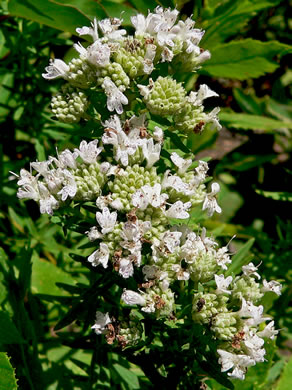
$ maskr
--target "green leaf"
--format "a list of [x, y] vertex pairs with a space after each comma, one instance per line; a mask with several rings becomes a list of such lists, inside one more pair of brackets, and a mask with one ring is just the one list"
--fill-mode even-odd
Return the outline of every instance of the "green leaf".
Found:
[[236, 100], [236, 101], [242, 110], [250, 114], [257, 115], [261, 115], [263, 114], [263, 110], [256, 100], [255, 97], [247, 94], [239, 88], [235, 88], [233, 91], [233, 95]]
[[33, 0], [10, 0], [8, 7], [10, 14], [38, 22], [63, 31], [68, 31], [76, 35], [76, 27], [89, 26], [95, 16], [98, 20], [109, 17], [119, 17], [121, 14], [124, 20], [124, 25], [129, 25], [131, 16], [137, 13], [135, 10], [127, 5], [117, 3], [113, 1], [105, 1], [99, 2], [92, 0], [71, 0], [57, 1], [43, 0], [37, 2]]
[[139, 12], [144, 14], [147, 15], [149, 9], [151, 12], [158, 4], [159, 6], [159, 2], [154, 0], [147, 0], [147, 2], [146, 2], [143, 0], [130, 0], [130, 2]]
[[74, 279], [67, 273], [53, 264], [49, 262], [42, 260], [34, 253], [33, 257], [32, 274], [31, 278], [32, 282], [32, 292], [36, 293], [52, 295], [60, 295], [64, 296], [69, 294], [64, 290], [60, 289], [56, 286], [56, 282], [69, 284], [74, 285], [75, 283]]
[[292, 193], [286, 192], [275, 192], [265, 191], [258, 189], [255, 190], [257, 194], [276, 200], [285, 201], [292, 201]]
[[37, 153], [37, 155], [38, 161], [42, 161], [46, 160], [46, 154], [45, 149], [43, 145], [40, 141], [40, 140], [36, 138], [35, 141], [35, 149]]
[[255, 16], [257, 11], [274, 6], [282, 0], [259, 0], [255, 1], [251, 0], [234, 1], [232, 0], [223, 2], [215, 0], [214, 4], [207, 10], [211, 12], [215, 10], [213, 18], [206, 17], [206, 21], [203, 24], [203, 28], [207, 30], [202, 41], [203, 47], [210, 49], [214, 48], [220, 43], [225, 41], [229, 37], [233, 36], [242, 31], [243, 28], [251, 18]]
[[246, 114], [242, 114], [231, 112], [220, 112], [219, 116], [221, 123], [228, 128], [233, 128], [247, 130], [261, 130], [267, 132], [274, 133], [274, 131], [282, 129], [292, 129], [292, 122], [287, 122], [281, 121], [263, 116], [254, 115]]
[[1, 328], [0, 337], [0, 344], [16, 344], [23, 343], [23, 340], [17, 329], [7, 313], [1, 310], [0, 315], [0, 330]]
[[177, 148], [186, 153], [191, 153], [191, 152], [188, 147], [184, 144], [178, 134], [175, 133], [171, 131], [167, 130], [164, 131], [165, 136], [170, 138], [173, 143]]
[[0, 118], [3, 117], [8, 114], [9, 110], [8, 108], [1, 107], [1, 104], [6, 105], [7, 105], [9, 100], [11, 96], [11, 91], [10, 89], [13, 85], [14, 79], [14, 75], [11, 73], [4, 73], [6, 74], [0, 76]]
[[128, 369], [124, 367], [117, 363], [116, 363], [112, 365], [114, 369], [120, 377], [123, 382], [126, 382], [129, 387], [129, 389], [140, 389], [139, 381], [137, 375]]
[[291, 386], [292, 370], [292, 359], [291, 357], [289, 361], [287, 364], [284, 369], [280, 379], [276, 388], [276, 390], [291, 390]]
[[278, 119], [286, 122], [287, 121], [292, 121], [292, 109], [291, 105], [280, 104], [280, 103], [269, 97], [267, 101], [267, 112]]
[[230, 79], [245, 80], [248, 78], [256, 78], [265, 74], [273, 72], [279, 65], [279, 63], [272, 61], [275, 56], [281, 56], [292, 52], [292, 47], [288, 45], [282, 44], [277, 41], [263, 42], [251, 39], [244, 39], [239, 41], [233, 41], [229, 43], [222, 44], [213, 49], [211, 59], [205, 64], [200, 73], [218, 77], [224, 77]]
[[102, 0], [101, 4], [105, 11], [108, 17], [122, 17], [124, 26], [129, 25], [131, 25], [131, 22], [130, 17], [137, 14], [137, 11], [127, 5], [123, 4], [117, 4], [116, 2], [112, 1]]
[[2, 352], [0, 352], [0, 390], [16, 390], [18, 387], [16, 382], [15, 373], [13, 368], [6, 353]]
[[[68, 31], [76, 35], [75, 27], [89, 25], [90, 23], [90, 18], [85, 15], [77, 8], [72, 5], [69, 0], [66, 4], [44, 0], [38, 1], [32, 0], [10, 0], [8, 5], [9, 13], [12, 15], [21, 17], [38, 22], [63, 31]], [[96, 16], [99, 17], [99, 13], [97, 8]], [[104, 11], [101, 15], [104, 16]]]
[[255, 238], [252, 238], [244, 244], [232, 258], [232, 262], [230, 266], [226, 272], [226, 276], [231, 275], [233, 272], [235, 275], [240, 272], [242, 266], [246, 264], [250, 261], [250, 256], [249, 258], [248, 253], [253, 245], [255, 241]]

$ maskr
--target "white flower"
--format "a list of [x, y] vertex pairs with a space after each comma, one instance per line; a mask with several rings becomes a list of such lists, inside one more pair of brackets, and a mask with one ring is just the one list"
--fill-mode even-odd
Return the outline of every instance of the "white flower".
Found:
[[220, 109], [219, 107], [215, 107], [210, 113], [206, 114], [206, 116], [204, 120], [207, 123], [212, 123], [211, 129], [212, 128], [216, 128], [218, 131], [221, 130], [222, 127], [219, 122], [217, 115], [220, 111]]
[[93, 253], [88, 257], [88, 261], [95, 267], [99, 265], [100, 263], [105, 268], [107, 268], [108, 265], [109, 255], [110, 254], [108, 246], [104, 243], [101, 243], [99, 249]]
[[229, 370], [233, 367], [233, 371], [230, 373], [228, 373], [229, 376], [243, 380], [245, 377], [246, 369], [247, 367], [255, 365], [255, 360], [250, 357], [246, 355], [240, 354], [235, 354], [219, 349], [217, 351], [220, 356], [219, 360], [219, 364], [223, 365], [222, 366], [221, 371], [224, 372]]
[[228, 276], [226, 279], [223, 274], [219, 275], [216, 275], [215, 273], [215, 281], [217, 286], [216, 293], [220, 294], [222, 293], [231, 294], [231, 291], [227, 289], [231, 283], [233, 278], [231, 277], [233, 276]]
[[181, 256], [187, 263], [191, 264], [195, 262], [196, 258], [200, 256], [201, 255], [206, 253], [206, 248], [201, 238], [197, 236], [194, 232], [190, 232], [187, 236], [187, 240], [181, 248]]
[[122, 20], [118, 18], [106, 18], [108, 19], [104, 19], [99, 22], [98, 23], [101, 30], [105, 38], [109, 40], [113, 40], [113, 41], [122, 39], [124, 34], [126, 34], [126, 30], [124, 29], [118, 30], [120, 29], [118, 29], [122, 22]]
[[183, 219], [189, 218], [189, 213], [186, 211], [192, 206], [191, 202], [188, 202], [184, 203], [181, 201], [176, 201], [165, 213], [165, 215], [170, 218]]
[[252, 331], [250, 330], [248, 326], [244, 326], [244, 334], [245, 332], [244, 339], [244, 343], [247, 349], [248, 353], [249, 356], [257, 362], [261, 362], [265, 361], [264, 356], [266, 352], [264, 348], [260, 348], [264, 345], [264, 340], [257, 335]]
[[101, 227], [102, 228], [101, 232], [103, 233], [101, 234], [106, 234], [110, 232], [114, 229], [116, 223], [117, 217], [117, 212], [112, 212], [111, 214], [109, 210], [106, 206], [102, 209], [102, 213], [98, 212], [96, 213], [96, 217], [97, 221]]
[[171, 267], [172, 270], [176, 272], [177, 281], [178, 280], [189, 280], [190, 276], [190, 273], [182, 268], [181, 265], [177, 264], [173, 264]]
[[151, 77], [148, 82], [149, 82], [148, 86], [143, 85], [141, 84], [137, 84], [137, 86], [139, 89], [141, 95], [147, 99], [147, 98], [151, 91], [153, 87], [154, 83]]
[[133, 16], [131, 17], [131, 21], [136, 30], [136, 35], [141, 36], [139, 35], [143, 35], [146, 31], [147, 25], [145, 16], [141, 14], [137, 14], [139, 15]]
[[40, 210], [41, 214], [47, 213], [47, 214], [51, 215], [53, 214], [53, 210], [57, 209], [59, 207], [59, 203], [51, 194], [43, 183], [39, 183], [39, 191], [40, 197], [39, 201], [40, 205]]
[[[56, 168], [58, 169], [53, 169], [49, 171], [48, 172], [45, 176], [44, 178], [49, 190], [52, 194], [56, 194], [61, 190], [63, 185], [66, 184], [66, 180], [63, 178], [67, 175], [64, 173], [65, 171], [63, 168]], [[74, 193], [74, 189], [72, 189], [72, 194]], [[71, 180], [73, 183], [73, 181], [71, 176]], [[70, 172], [71, 171], [67, 171], [66, 172]], [[73, 188], [74, 186], [74, 182], [73, 184]]]
[[171, 62], [174, 56], [173, 52], [167, 47], [164, 47], [161, 54], [161, 62]]
[[207, 210], [207, 213], [210, 218], [214, 213], [216, 211], [217, 213], [221, 213], [222, 210], [221, 209], [217, 203], [216, 198], [217, 193], [220, 191], [220, 187], [218, 183], [212, 183], [211, 190], [211, 192], [207, 194], [206, 194], [204, 202], [202, 208], [203, 210]]
[[101, 312], [97, 311], [96, 314], [96, 320], [95, 324], [90, 328], [93, 329], [94, 329], [96, 334], [98, 335], [106, 333], [107, 329], [106, 327], [111, 321], [108, 313], [104, 314]]
[[58, 193], [58, 195], [62, 195], [61, 196], [62, 201], [65, 201], [68, 197], [72, 198], [76, 195], [77, 189], [77, 183], [76, 185], [75, 179], [71, 172], [66, 169], [65, 168], [62, 172], [63, 177], [62, 180], [63, 187]]
[[203, 100], [207, 99], [207, 98], [219, 96], [218, 94], [209, 88], [206, 84], [202, 84], [199, 89], [198, 92], [190, 92], [190, 94], [187, 99], [189, 103], [193, 104], [195, 106], [200, 106], [203, 104]]
[[139, 305], [144, 306], [146, 305], [146, 301], [144, 297], [140, 294], [134, 291], [125, 289], [121, 297], [122, 300], [125, 304], [130, 305]]
[[49, 80], [61, 77], [65, 79], [67, 79], [70, 69], [68, 65], [63, 61], [59, 59], [53, 59], [55, 60], [50, 59], [50, 65], [44, 69], [48, 73], [45, 73], [41, 74], [44, 78]]
[[112, 115], [110, 118], [103, 123], [103, 126], [107, 129], [115, 130], [117, 132], [121, 132], [122, 130], [122, 128], [119, 116], [115, 115]]
[[97, 147], [98, 141], [99, 140], [94, 140], [88, 143], [84, 140], [80, 143], [79, 149], [75, 149], [75, 153], [81, 157], [83, 161], [87, 164], [92, 164], [96, 162], [97, 161], [97, 157], [103, 149], [102, 147]]
[[129, 259], [125, 258], [121, 258], [119, 262], [119, 274], [124, 278], [128, 278], [132, 276], [133, 276], [134, 270], [132, 262]]
[[172, 161], [178, 168], [178, 173], [181, 174], [185, 173], [189, 167], [192, 163], [192, 160], [190, 159], [186, 160], [182, 158], [175, 152], [173, 152], [170, 157]]
[[157, 208], [161, 207], [165, 202], [168, 198], [168, 194], [160, 194], [161, 190], [161, 184], [157, 183], [152, 187], [148, 185], [143, 186], [140, 190], [136, 191], [137, 192], [132, 195], [132, 204], [136, 207], [140, 208], [141, 210], [145, 210], [149, 204], [154, 207]]
[[281, 292], [282, 286], [279, 282], [275, 281], [271, 280], [273, 281], [268, 282], [264, 278], [263, 282], [263, 286], [261, 289], [262, 292], [273, 292], [279, 296], [281, 295]]
[[168, 231], [166, 232], [165, 232], [161, 240], [160, 244], [160, 248], [163, 248], [163, 251], [167, 253], [174, 253], [174, 252], [180, 245], [180, 239], [182, 235], [182, 232], [178, 231]]
[[[112, 144], [115, 149], [115, 157], [116, 161], [120, 160], [123, 165], [126, 166], [129, 164], [128, 158], [136, 152], [138, 146], [142, 145], [145, 140], [142, 140], [139, 135], [141, 130], [133, 125], [138, 121], [140, 122], [141, 117], [138, 118], [136, 117], [131, 118], [129, 122], [131, 130], [129, 131], [128, 135], [122, 130], [121, 125], [119, 118], [115, 115], [105, 122], [104, 126], [108, 126], [107, 127], [101, 141], [105, 144]], [[116, 174], [117, 169], [115, 169], [114, 174]]]
[[279, 332], [279, 330], [275, 330], [274, 327], [274, 321], [272, 321], [267, 325], [265, 326], [264, 330], [257, 333], [258, 335], [258, 336], [272, 339], [272, 341]]
[[146, 141], [142, 146], [142, 151], [144, 156], [147, 161], [147, 165], [146, 168], [150, 168], [158, 161], [160, 157], [161, 145], [158, 143], [154, 145], [153, 138], [151, 138], [147, 140]]
[[258, 306], [253, 305], [253, 303], [242, 298], [242, 306], [240, 310], [238, 311], [238, 315], [243, 318], [250, 318], [244, 322], [250, 326], [256, 326], [262, 322], [263, 322], [270, 319], [270, 317], [262, 317], [263, 312], [263, 308], [264, 309], [262, 305]]
[[[43, 161], [39, 162], [38, 161], [30, 163], [30, 167], [37, 171], [38, 173], [44, 177], [49, 173], [49, 169], [48, 167], [50, 163], [49, 161]], [[39, 176], [38, 174], [37, 176]]]
[[206, 178], [206, 175], [209, 168], [208, 169], [208, 165], [205, 161], [199, 160], [199, 164], [198, 167], [195, 168], [195, 170], [197, 174], [197, 178], [199, 183], [203, 182]]
[[76, 152], [73, 152], [73, 154], [70, 150], [66, 149], [58, 155], [58, 159], [62, 168], [68, 168], [75, 169], [77, 168], [76, 159], [78, 155]]
[[157, 7], [154, 14], [149, 12], [146, 18], [143, 15], [139, 14], [136, 16], [131, 17], [131, 21], [136, 30], [136, 36], [141, 36], [148, 35], [152, 36], [156, 38], [159, 45], [163, 47], [166, 45], [172, 46], [174, 45], [173, 40], [176, 36], [176, 34], [170, 30], [175, 22], [177, 18], [179, 12], [177, 10], [165, 9], [161, 7]]
[[92, 37], [95, 42], [98, 38], [98, 30], [97, 21], [95, 17], [93, 21], [91, 24], [92, 27], [89, 27], [85, 26], [81, 28], [76, 28], [76, 32], [81, 36], [85, 35], [89, 35], [92, 36]]
[[91, 45], [86, 48], [83, 47], [80, 43], [76, 44], [73, 45], [76, 51], [78, 51], [81, 57], [82, 58], [86, 59], [89, 63], [98, 67], [104, 67], [110, 64], [110, 53], [111, 55], [110, 47], [106, 44], [102, 44], [100, 40], [97, 40]]
[[198, 56], [196, 55], [195, 61], [196, 65], [198, 65], [210, 59], [211, 57], [211, 55], [209, 51], [207, 50], [205, 50], [201, 52]]
[[160, 143], [162, 143], [164, 138], [164, 134], [163, 131], [160, 127], [156, 126], [154, 127], [153, 138], [154, 140]]
[[91, 227], [89, 231], [86, 232], [87, 235], [89, 240], [92, 241], [94, 241], [98, 239], [102, 238], [103, 235], [99, 232], [96, 226], [92, 226], [94, 227]]
[[105, 77], [102, 86], [104, 89], [107, 96], [107, 107], [109, 111], [113, 111], [115, 110], [118, 114], [122, 114], [123, 110], [123, 106], [121, 105], [125, 105], [128, 104], [128, 100], [126, 96], [121, 92], [109, 77]]
[[193, 194], [194, 192], [187, 183], [183, 182], [183, 181], [179, 176], [173, 175], [169, 175], [169, 170], [167, 170], [164, 175], [164, 177], [162, 183], [162, 188], [171, 188], [175, 190], [180, 193], [182, 193], [189, 196]]
[[156, 46], [152, 44], [148, 44], [146, 47], [146, 51], [143, 62], [143, 70], [145, 74], [149, 74], [153, 71], [154, 67], [153, 63], [156, 53]]
[[[207, 237], [206, 234], [206, 229], [204, 226], [202, 229], [201, 235], [201, 239], [205, 246], [207, 250], [210, 250], [219, 245], [218, 244], [218, 243], [214, 241], [215, 240], [211, 237]], [[218, 263], [219, 259], [218, 257], [217, 259], [217, 263], [222, 266], [223, 265]], [[227, 247], [224, 247], [224, 254], [225, 252], [225, 248], [227, 251]], [[220, 257], [221, 257], [221, 255], [217, 256]], [[227, 261], [230, 262], [232, 261]]]
[[21, 169], [20, 173], [20, 177], [17, 183], [20, 188], [18, 189], [17, 196], [20, 199], [32, 199], [36, 201], [39, 200], [40, 197], [37, 178], [32, 175], [31, 173], [24, 169]]
[[257, 265], [256, 267], [251, 261], [248, 265], [242, 266], [242, 270], [244, 275], [247, 276], [254, 275], [259, 279], [261, 279], [261, 276], [256, 272], [258, 269]]
[[141, 239], [142, 235], [151, 229], [151, 222], [149, 221], [140, 221], [136, 220], [136, 222], [127, 221], [123, 226], [123, 229], [120, 235], [123, 240], [128, 241], [134, 242], [138, 243]]
[[228, 249], [226, 245], [225, 247], [219, 248], [215, 254], [214, 254], [217, 264], [222, 267], [222, 269], [226, 270], [227, 268], [226, 264], [230, 264], [232, 261], [228, 253]]
[[195, 23], [192, 19], [188, 18], [184, 21], [179, 21], [177, 25], [172, 28], [172, 33], [173, 31], [176, 35], [176, 39], [178, 39], [186, 43], [186, 52], [188, 53], [197, 52], [199, 48], [198, 49], [198, 45], [204, 34], [204, 31], [197, 29], [193, 29]]

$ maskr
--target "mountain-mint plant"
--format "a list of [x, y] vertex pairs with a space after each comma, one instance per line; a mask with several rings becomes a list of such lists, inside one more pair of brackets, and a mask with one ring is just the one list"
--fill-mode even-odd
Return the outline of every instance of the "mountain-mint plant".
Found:
[[[22, 169], [18, 181], [18, 198], [38, 201], [41, 213], [62, 215], [62, 210], [72, 208], [80, 212], [80, 221], [92, 224], [84, 233], [96, 248], [86, 259], [93, 270], [104, 269], [124, 280], [124, 289], [119, 288], [120, 305], [112, 308], [113, 314], [102, 307], [96, 307], [96, 320], [92, 327], [96, 334], [105, 337], [107, 343], [124, 350], [132, 348], [136, 355], [152, 347], [151, 327], [145, 325], [151, 321], [160, 325], [161, 334], [171, 328], [177, 328], [189, 337], [199, 329], [199, 338], [204, 346], [204, 337], [212, 342], [207, 348], [214, 351], [222, 372], [227, 372], [229, 377], [243, 379], [248, 368], [265, 360], [265, 340], [274, 338], [278, 333], [270, 316], [265, 315], [261, 299], [267, 291], [280, 295], [281, 285], [275, 281], [261, 281], [257, 266], [252, 263], [243, 266], [237, 275], [228, 273], [232, 260], [227, 246], [221, 247], [202, 227], [193, 232], [188, 225], [193, 210], [199, 206], [211, 216], [222, 211], [215, 198], [221, 188], [214, 181], [207, 191], [208, 165], [205, 161], [196, 161], [172, 144], [172, 133], [185, 138], [189, 132], [201, 132], [207, 123], [219, 129], [218, 108], [205, 112], [203, 103], [206, 98], [219, 96], [206, 85], [200, 85], [196, 91], [187, 92], [184, 85], [175, 79], [175, 70], [195, 71], [211, 54], [198, 46], [204, 32], [194, 28], [194, 20], [177, 21], [178, 11], [157, 7], [153, 14], [133, 16], [134, 37], [121, 28], [122, 20], [117, 18], [94, 21], [91, 27], [77, 28], [78, 35], [90, 37], [92, 42], [88, 45], [78, 43], [74, 45], [79, 55], [67, 64], [59, 59], [53, 59], [42, 76], [49, 80], [62, 77], [66, 82], [59, 93], [52, 98], [52, 112], [58, 120], [68, 123], [91, 123], [94, 140], [81, 140], [79, 148], [72, 150], [66, 149], [45, 161], [31, 163], [29, 171]], [[82, 209], [88, 204], [95, 206], [95, 224]], [[94, 139], [95, 125], [102, 123], [104, 135]], [[196, 360], [196, 347], [183, 347], [189, 350], [190, 359]], [[169, 75], [164, 75], [166, 64]], [[195, 374], [190, 369], [186, 376]]]

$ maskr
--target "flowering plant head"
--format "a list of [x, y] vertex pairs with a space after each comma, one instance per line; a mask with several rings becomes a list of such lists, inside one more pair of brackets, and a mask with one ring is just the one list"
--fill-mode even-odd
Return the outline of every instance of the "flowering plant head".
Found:
[[[37, 200], [41, 213], [62, 215], [64, 207], [74, 207], [90, 226], [84, 232], [95, 249], [86, 259], [94, 271], [102, 270], [117, 275], [123, 282], [124, 288], [119, 290], [121, 306], [113, 308], [115, 314], [96, 306], [96, 320], [92, 327], [97, 335], [104, 335], [108, 344], [142, 351], [147, 343], [148, 329], [145, 325], [150, 318], [166, 328], [170, 326], [186, 332], [200, 332], [201, 338], [208, 337], [217, 355], [221, 370], [233, 378], [244, 379], [248, 367], [264, 361], [265, 351], [264, 342], [278, 333], [271, 318], [265, 315], [261, 300], [266, 291], [280, 294], [281, 285], [274, 281], [261, 283], [257, 267], [252, 263], [243, 266], [237, 275], [229, 270], [232, 263], [228, 246], [221, 247], [202, 227], [192, 232], [188, 223], [194, 209], [200, 207], [211, 217], [215, 212], [220, 213], [221, 209], [216, 200], [220, 187], [215, 181], [207, 191], [208, 165], [205, 161], [196, 161], [173, 146], [169, 130], [183, 134], [200, 131], [209, 122], [219, 129], [218, 108], [206, 114], [203, 104], [204, 99], [218, 95], [204, 84], [195, 91], [187, 92], [183, 84], [176, 81], [174, 77], [159, 74], [161, 64], [166, 62], [172, 75], [178, 68], [194, 72], [211, 54], [198, 47], [204, 31], [194, 28], [194, 20], [177, 21], [178, 11], [158, 7], [146, 17], [140, 14], [131, 18], [136, 33], [132, 37], [121, 27], [122, 19], [93, 20], [91, 27], [77, 28], [79, 36], [90, 36], [93, 42], [86, 48], [79, 43], [74, 46], [80, 56], [67, 64], [61, 60], [53, 59], [43, 75], [47, 79], [62, 78], [67, 82], [52, 100], [52, 111], [59, 120], [70, 123], [92, 121], [94, 136], [94, 123], [103, 123], [102, 137], [83, 141], [72, 151], [67, 149], [46, 161], [30, 163], [30, 171], [22, 169], [18, 181], [18, 198]], [[90, 216], [80, 211], [93, 204], [96, 210]], [[160, 125], [157, 118], [170, 125]], [[98, 112], [101, 104], [107, 107]]]

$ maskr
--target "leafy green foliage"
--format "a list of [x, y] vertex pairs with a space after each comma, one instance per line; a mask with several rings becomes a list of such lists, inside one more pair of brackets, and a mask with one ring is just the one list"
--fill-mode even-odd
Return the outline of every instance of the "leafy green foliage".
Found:
[[0, 352], [0, 389], [3, 390], [15, 390], [18, 388], [17, 386], [14, 369], [13, 368], [9, 360], [8, 356], [4, 352]]
[[280, 64], [272, 60], [276, 56], [281, 56], [285, 54], [291, 53], [292, 48], [287, 45], [282, 44], [276, 41], [267, 42], [263, 42], [252, 39], [242, 39], [244, 40], [234, 41], [229, 43], [225, 43], [217, 46], [213, 49], [211, 58], [201, 71], [204, 74], [208, 74], [217, 77], [222, 77], [240, 80], [244, 80], [248, 78], [256, 78], [265, 74], [266, 73], [270, 73], [275, 71]]
[[290, 359], [288, 363], [286, 365], [281, 376], [277, 385], [276, 390], [289, 390], [291, 386], [292, 365], [292, 359]]

